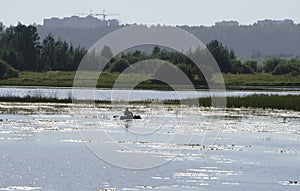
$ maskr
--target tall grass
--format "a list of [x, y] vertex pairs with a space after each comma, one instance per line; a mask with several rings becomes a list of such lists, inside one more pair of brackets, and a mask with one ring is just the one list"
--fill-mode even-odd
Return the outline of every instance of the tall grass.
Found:
[[285, 96], [271, 95], [251, 95], [253, 96], [241, 97], [229, 97], [227, 100], [227, 107], [243, 107], [262, 108], [283, 109], [290, 110], [300, 111], [300, 96], [289, 95]]
[[[250, 108], [262, 108], [267, 109], [265, 108], [276, 109], [282, 109], [289, 110], [300, 111], [300, 96], [289, 95], [285, 96], [271, 95], [250, 95], [252, 96], [240, 97], [228, 97], [227, 100], [227, 108], [243, 108], [241, 107]], [[199, 106], [210, 107], [211, 107], [211, 98], [200, 98], [198, 99], [199, 103]], [[180, 104], [180, 101], [176, 100], [170, 100], [163, 103], [168, 104]]]
[[274, 75], [267, 73], [258, 73], [256, 74], [223, 74], [224, 79], [227, 86], [300, 86], [300, 75], [293, 75], [289, 74], [283, 75]]
[[41, 97], [26, 96], [24, 97], [0, 97], [0, 102], [22, 102], [39, 103], [72, 103], [72, 99], [69, 98], [65, 99], [58, 99], [54, 97], [49, 98]]

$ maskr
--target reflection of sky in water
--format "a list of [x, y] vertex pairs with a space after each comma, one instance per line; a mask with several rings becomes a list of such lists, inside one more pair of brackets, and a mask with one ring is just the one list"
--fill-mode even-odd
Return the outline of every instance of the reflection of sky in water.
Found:
[[[126, 90], [96, 90], [96, 91], [84, 89], [81, 89], [74, 92], [77, 92], [73, 95], [77, 98], [91, 99], [102, 100], [125, 100], [129, 99], [130, 100], [167, 100], [182, 99], [200, 97], [221, 96], [225, 95], [229, 97], [236, 96], [246, 96], [255, 94], [280, 95], [300, 95], [299, 89], [294, 90], [274, 91], [267, 90], [265, 91], [251, 91], [241, 90], [237, 91], [231, 90], [226, 91], [226, 95], [222, 92], [211, 92], [203, 90], [194, 92], [195, 91], [176, 91], [178, 92], [170, 91], [139, 90], [128, 91]], [[68, 88], [27, 88], [5, 88], [1, 87], [0, 90], [0, 97], [8, 96], [17, 97], [27, 97], [25, 96], [56, 98], [61, 99], [72, 98], [72, 89]]]
[[[16, 186], [15, 190], [24, 190], [23, 186], [28, 186], [27, 189], [41, 187], [42, 191], [63, 190], [99, 190], [103, 189], [132, 190], [176, 190], [180, 191], [203, 190], [299, 190], [300, 150], [300, 113], [287, 111], [255, 109], [231, 109], [227, 111], [212, 111], [206, 108], [201, 108], [201, 122], [198, 136], [194, 138], [192, 142], [187, 144], [166, 144], [157, 152], [157, 156], [174, 149], [180, 148], [184, 151], [171, 162], [156, 168], [135, 171], [122, 169], [110, 165], [96, 157], [85, 145], [73, 123], [70, 105], [66, 104], [57, 105], [44, 103], [40, 104], [1, 103], [0, 126], [0, 189]], [[162, 142], [165, 135], [175, 129], [174, 125], [167, 126], [175, 121], [169, 120], [162, 129], [158, 131], [155, 137], [146, 137], [130, 135], [130, 131], [118, 127], [122, 122], [111, 119], [115, 112], [99, 106], [99, 113], [104, 112], [108, 115], [104, 118], [99, 119], [86, 113], [86, 120], [81, 121], [81, 125], [92, 126], [100, 120], [105, 121], [104, 129], [119, 142], [128, 146], [127, 152], [134, 152], [135, 148], [151, 148]], [[224, 120], [226, 124], [213, 146], [206, 147], [207, 153], [198, 152], [204, 147], [200, 143], [203, 129], [219, 124], [217, 116], [225, 116]], [[169, 111], [163, 111], [169, 119], [176, 118], [176, 107], [170, 106]], [[137, 106], [132, 109], [134, 113], [139, 113], [143, 116], [147, 116], [146, 107]], [[183, 113], [191, 114], [189, 109], [185, 109]], [[151, 111], [153, 116], [158, 112]], [[149, 131], [153, 130], [149, 124]], [[210, 121], [216, 121], [213, 125]], [[132, 125], [138, 126], [138, 122]]]

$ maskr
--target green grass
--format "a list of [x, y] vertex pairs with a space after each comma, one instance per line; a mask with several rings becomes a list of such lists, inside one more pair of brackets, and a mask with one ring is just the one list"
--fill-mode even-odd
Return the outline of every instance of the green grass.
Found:
[[[0, 80], [0, 85], [5, 86], [37, 86], [58, 87], [73, 87], [74, 80], [76, 72], [74, 71], [66, 72], [60, 71], [38, 72], [29, 72], [25, 71], [21, 72], [18, 78], [13, 78], [2, 80]], [[102, 72], [100, 76], [98, 77], [98, 73], [94, 72], [83, 72], [80, 76], [80, 80], [81, 84], [76, 84], [85, 87], [89, 84], [94, 84], [94, 79], [98, 78], [97, 85], [96, 88], [113, 88], [115, 81], [118, 77], [119, 73], [114, 73]], [[159, 89], [161, 90], [170, 89], [170, 87], [162, 84], [152, 84], [147, 81], [142, 83], [138, 84], [137, 89]], [[132, 80], [133, 83], [137, 78], [139, 78], [144, 74], [138, 75], [130, 75], [130, 74], [126, 76], [126, 79]]]
[[[51, 71], [49, 72], [21, 72], [19, 78], [12, 78], [4, 80], [0, 80], [0, 85], [7, 86], [38, 86], [61, 87], [72, 87], [76, 71], [67, 72], [59, 71]], [[223, 75], [225, 82], [226, 86], [229, 88], [241, 86], [262, 86], [272, 86], [270, 87], [279, 86], [300, 86], [300, 75], [296, 76], [290, 75], [275, 75], [259, 73], [260, 74], [225, 74]], [[97, 88], [112, 88], [115, 82], [118, 77], [118, 73], [113, 73], [103, 72], [100, 76], [97, 83]], [[170, 87], [162, 84], [152, 84], [148, 81], [138, 84], [137, 89], [151, 89], [170, 90]], [[83, 76], [81, 80], [84, 83], [81, 85], [86, 86], [86, 82], [90, 82], [94, 77], [98, 78], [98, 74], [95, 72], [87, 72], [82, 75]], [[136, 75], [127, 74], [127, 78], [132, 80], [133, 82], [144, 74]], [[212, 82], [218, 83], [218, 78], [214, 77]]]
[[226, 86], [300, 86], [300, 75], [294, 76], [289, 74], [285, 75], [274, 75], [267, 73], [259, 73], [255, 74], [225, 74], [223, 75], [225, 82]]
[[19, 76], [19, 78], [12, 78], [4, 80], [0, 80], [0, 85], [13, 86], [46, 86], [65, 87], [69, 87], [73, 86], [73, 82], [75, 74], [75, 72], [72, 72], [52, 71], [50, 72], [21, 72]]

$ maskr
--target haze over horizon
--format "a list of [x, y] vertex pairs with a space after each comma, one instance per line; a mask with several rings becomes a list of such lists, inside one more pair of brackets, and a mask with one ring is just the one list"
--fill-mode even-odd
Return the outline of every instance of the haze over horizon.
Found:
[[252, 24], [259, 20], [269, 19], [278, 20], [291, 19], [296, 23], [300, 23], [300, 19], [298, 11], [298, 7], [300, 7], [300, 2], [296, 0], [286, 0], [284, 3], [279, 0], [266, 0], [262, 1], [256, 0], [245, 0], [243, 1], [237, 0], [217, 1], [219, 0], [203, 1], [193, 0], [176, 2], [169, 0], [160, 1], [158, 0], [149, 1], [131, 0], [126, 1], [114, 0], [109, 1], [89, 0], [76, 2], [68, 0], [64, 1], [55, 0], [51, 1], [45, 1], [33, 0], [21, 1], [11, 0], [5, 3], [5, 8], [0, 11], [0, 22], [7, 26], [11, 25], [15, 25], [19, 22], [26, 24], [43, 24], [43, 18], [59, 17], [59, 18], [72, 16], [76, 13], [84, 13], [89, 14], [91, 9], [95, 13], [102, 13], [103, 9], [108, 13], [116, 13], [120, 16], [112, 16], [107, 18], [115, 18], [119, 20], [123, 23], [133, 23], [177, 25], [201, 25], [210, 26], [217, 22], [225, 20], [227, 21], [232, 20], [237, 21], [242, 25], [247, 25]]

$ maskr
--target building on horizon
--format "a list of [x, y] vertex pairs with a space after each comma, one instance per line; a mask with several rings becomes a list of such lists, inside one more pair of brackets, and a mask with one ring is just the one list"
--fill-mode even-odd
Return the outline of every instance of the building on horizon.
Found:
[[277, 20], [266, 19], [262, 20], [257, 21], [257, 23], [256, 24], [260, 26], [264, 26], [275, 25], [294, 25], [294, 21], [289, 19], [281, 20]]
[[220, 27], [228, 26], [226, 27], [230, 26], [229, 27], [235, 26], [239, 26], [239, 22], [235, 21], [223, 21], [219, 22], [215, 22], [215, 26], [218, 27], [222, 26]]
[[89, 16], [83, 17], [76, 16], [66, 17], [62, 18], [62, 19], [55, 17], [48, 19], [44, 19], [43, 24], [45, 27], [58, 28], [62, 28], [66, 27], [73, 28], [96, 28], [114, 26], [119, 26], [119, 22], [117, 19], [113, 19], [105, 20], [99, 19], [90, 15]]

